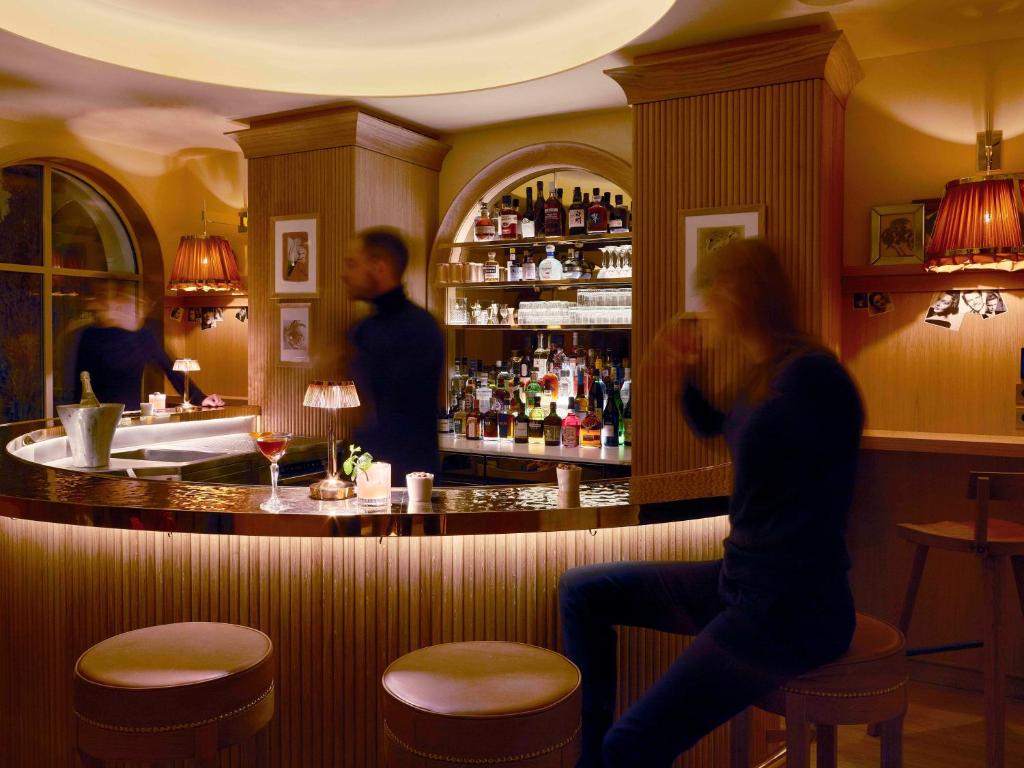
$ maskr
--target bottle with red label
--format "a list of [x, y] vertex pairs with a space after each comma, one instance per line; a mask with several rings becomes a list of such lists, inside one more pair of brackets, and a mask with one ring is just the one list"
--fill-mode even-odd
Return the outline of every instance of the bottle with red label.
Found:
[[516, 239], [518, 235], [518, 217], [516, 209], [512, 205], [512, 199], [511, 195], [505, 195], [503, 199], [499, 217], [500, 239]]
[[587, 234], [603, 234], [608, 232], [608, 212], [604, 205], [600, 196], [599, 188], [594, 188], [592, 201], [587, 210], [586, 227]]
[[562, 205], [556, 193], [556, 188], [552, 186], [550, 194], [545, 203], [544, 208], [543, 233], [547, 236], [561, 237], [564, 233], [562, 219], [563, 214]]
[[492, 241], [496, 239], [497, 233], [495, 223], [489, 213], [486, 201], [480, 201], [480, 214], [474, 219], [474, 239], [481, 242]]

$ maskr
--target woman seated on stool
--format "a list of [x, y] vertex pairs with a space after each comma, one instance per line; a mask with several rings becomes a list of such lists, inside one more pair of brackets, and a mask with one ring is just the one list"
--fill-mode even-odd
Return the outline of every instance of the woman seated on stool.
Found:
[[[792, 289], [774, 253], [760, 240], [742, 240], [725, 246], [699, 266], [697, 276], [716, 336], [730, 351], [734, 340], [747, 365], [740, 392], [726, 413], [716, 409], [699, 390], [694, 369], [700, 355], [696, 328], [677, 322], [662, 331], [652, 348], [662, 357], [660, 373], [682, 382], [681, 406], [692, 431], [703, 437], [724, 435], [735, 466], [724, 559], [706, 562], [622, 562], [584, 566], [567, 571], [560, 580], [559, 594], [566, 655], [580, 667], [583, 677], [583, 751], [579, 767], [665, 768], [699, 739], [787, 680], [841, 656], [847, 649], [855, 627], [855, 611], [847, 577], [850, 562], [844, 538], [863, 419], [860, 395], [843, 366], [818, 340], [801, 329]], [[613, 725], [616, 689], [616, 624], [696, 636], [662, 677]]]

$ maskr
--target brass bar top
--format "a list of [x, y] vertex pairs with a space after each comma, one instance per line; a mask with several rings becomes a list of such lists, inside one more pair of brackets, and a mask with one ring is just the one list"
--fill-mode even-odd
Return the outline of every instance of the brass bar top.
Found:
[[[582, 483], [578, 501], [566, 502], [555, 485], [481, 486], [435, 489], [431, 504], [396, 503], [405, 495], [396, 492], [389, 512], [366, 512], [353, 500], [327, 502], [310, 499], [307, 487], [280, 487], [281, 498], [291, 509], [281, 513], [265, 513], [258, 507], [269, 495], [269, 487], [117, 477], [100, 471], [65, 468], [63, 459], [44, 462], [19, 457], [45, 441], [63, 439], [63, 429], [52, 421], [0, 424], [0, 516], [86, 526], [194, 533], [306, 537], [463, 535], [600, 529], [724, 515], [732, 481], [730, 464], [682, 472]], [[235, 419], [238, 424], [259, 413], [255, 407], [231, 407], [176, 414], [167, 421], [176, 424], [213, 419]]]

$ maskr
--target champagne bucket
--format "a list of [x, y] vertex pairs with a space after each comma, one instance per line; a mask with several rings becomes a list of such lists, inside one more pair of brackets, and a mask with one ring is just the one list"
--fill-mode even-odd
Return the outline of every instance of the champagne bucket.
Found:
[[98, 406], [85, 406], [77, 404], [57, 405], [58, 414], [65, 430], [72, 457], [73, 466], [81, 468], [92, 468], [108, 466], [113, 436], [124, 409], [124, 404], [102, 404]]

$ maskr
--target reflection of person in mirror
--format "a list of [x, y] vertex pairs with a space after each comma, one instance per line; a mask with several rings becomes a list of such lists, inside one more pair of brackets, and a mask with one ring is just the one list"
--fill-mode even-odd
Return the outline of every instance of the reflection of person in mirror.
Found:
[[930, 307], [926, 315], [925, 322], [929, 324], [948, 329], [952, 327], [952, 318], [959, 313], [959, 291], [947, 291], [939, 294]]
[[981, 291], [975, 290], [963, 292], [962, 297], [965, 308], [965, 314], [979, 315], [984, 313], [986, 306], [985, 299]]
[[308, 235], [303, 232], [295, 232], [283, 234], [286, 261], [284, 279], [290, 282], [304, 282], [309, 279], [308, 246]]
[[983, 314], [983, 319], [987, 319], [994, 316], [1002, 314], [1006, 312], [1006, 307], [999, 291], [988, 291], [985, 295], [985, 308]]

